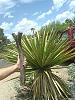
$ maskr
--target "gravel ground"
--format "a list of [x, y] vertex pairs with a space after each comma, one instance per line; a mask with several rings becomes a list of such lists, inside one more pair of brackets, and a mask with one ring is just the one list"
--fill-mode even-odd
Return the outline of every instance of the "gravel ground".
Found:
[[[15, 97], [17, 93], [14, 87], [15, 87], [15, 82], [17, 86], [21, 86], [18, 84], [20, 83], [15, 81], [17, 81], [17, 79], [11, 80], [13, 78], [18, 77], [20, 73], [18, 72], [15, 73], [11, 75], [5, 79], [1, 81], [0, 82], [0, 100], [16, 100], [16, 97]], [[54, 72], [55, 74], [59, 76], [64, 80], [67, 81], [68, 77], [69, 78], [68, 74], [68, 70], [65, 68], [61, 69], [58, 70], [57, 68]], [[0, 60], [0, 68], [9, 66], [11, 65], [6, 62], [7, 61]], [[10, 81], [9, 82], [9, 80], [10, 80]]]
[[[15, 96], [16, 96], [17, 93], [14, 87], [15, 86], [16, 79], [11, 80], [11, 79], [19, 76], [19, 73], [15, 73], [9, 76], [10, 76], [5, 79], [4, 80], [0, 81], [0, 100], [16, 100]], [[19, 85], [19, 83], [16, 83], [17, 85]], [[11, 80], [11, 81], [10, 80]]]
[[[17, 93], [14, 87], [15, 87], [15, 82], [19, 87], [19, 83], [16, 83], [16, 79], [12, 80], [11, 79], [19, 76], [19, 72], [15, 73], [11, 75], [5, 79], [1, 81], [0, 82], [0, 100], [16, 100], [15, 96], [16, 96]], [[58, 71], [57, 69], [54, 73], [60, 76], [65, 80], [67, 80], [68, 76], [67, 71], [68, 70], [64, 68], [64, 69]], [[9, 80], [10, 80], [10, 81], [9, 82]]]

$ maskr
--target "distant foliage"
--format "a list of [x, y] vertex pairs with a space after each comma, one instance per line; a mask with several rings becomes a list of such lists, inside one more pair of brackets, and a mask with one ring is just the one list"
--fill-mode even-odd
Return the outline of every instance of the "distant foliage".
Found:
[[5, 49], [3, 49], [4, 47], [4, 46], [8, 44], [9, 42], [10, 44], [10, 40], [8, 39], [7, 38], [4, 34], [3, 29], [0, 28], [0, 52]]

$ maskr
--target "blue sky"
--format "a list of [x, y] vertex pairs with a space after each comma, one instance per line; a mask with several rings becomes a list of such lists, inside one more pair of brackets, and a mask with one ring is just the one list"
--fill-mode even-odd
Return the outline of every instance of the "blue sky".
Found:
[[66, 18], [70, 18], [71, 19], [75, 17], [75, 13], [74, 15], [75, 9], [74, 11], [75, 7], [75, 0], [0, 0], [0, 27], [4, 29], [4, 31], [5, 35], [9, 38], [11, 38], [11, 33], [14, 32], [19, 32], [17, 31], [24, 32], [26, 34], [31, 34], [30, 28], [35, 27], [36, 30], [40, 28], [40, 27], [48, 24], [53, 21], [59, 21], [64, 22]]

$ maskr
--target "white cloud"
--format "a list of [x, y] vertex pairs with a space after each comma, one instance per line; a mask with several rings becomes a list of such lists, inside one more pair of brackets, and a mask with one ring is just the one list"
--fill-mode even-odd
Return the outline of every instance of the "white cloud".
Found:
[[11, 33], [6, 33], [5, 36], [7, 36], [8, 40], [9, 38], [11, 42], [12, 41], [14, 40]]
[[61, 8], [67, 0], [53, 0], [53, 4], [54, 4], [53, 8], [57, 9], [57, 10]]
[[10, 12], [6, 12], [4, 15], [4, 19], [5, 17], [12, 18], [15, 16], [11, 15], [11, 13]]
[[[4, 13], [8, 12], [9, 9], [12, 8], [20, 3], [30, 3], [38, 1], [44, 1], [42, 0], [0, 0], [0, 14], [4, 14]], [[10, 17], [11, 17], [11, 16], [10, 15]]]
[[39, 1], [44, 1], [42, 0], [18, 0], [22, 3], [29, 3]]
[[69, 5], [70, 9], [73, 11], [75, 11], [75, 0], [72, 0]]
[[38, 20], [43, 18], [47, 15], [49, 15], [53, 12], [49, 9], [48, 11], [43, 13], [37, 17]]
[[50, 9], [46, 12], [46, 15], [50, 15], [52, 12]]
[[40, 28], [36, 22], [28, 19], [26, 18], [24, 18], [15, 25], [11, 22], [10, 23], [6, 22], [3, 22], [0, 26], [0, 28], [4, 29], [4, 32], [7, 37], [7, 38], [12, 39], [12, 37], [11, 33], [16, 32], [22, 32], [28, 34], [32, 34], [31, 29], [31, 28], [35, 28], [36, 31]]
[[34, 1], [37, 1], [35, 0], [18, 0], [21, 2], [26, 3], [30, 3]]
[[39, 28], [38, 24], [34, 21], [30, 20], [26, 18], [23, 18], [22, 20], [17, 23], [13, 29], [13, 31], [18, 32], [18, 31], [23, 32], [27, 32], [28, 33], [31, 28], [35, 28], [35, 29]]
[[43, 25], [44, 26], [49, 25], [47, 24], [51, 23], [51, 20], [47, 20]]
[[39, 12], [35, 12], [34, 14], [33, 12], [33, 16], [35, 16], [39, 14]]
[[15, 2], [12, 0], [0, 0], [0, 14], [4, 14], [7, 10], [15, 6]]
[[13, 25], [13, 23], [12, 22], [8, 23], [9, 22], [3, 22], [0, 26], [0, 28], [3, 28], [5, 32], [6, 31], [11, 30], [11, 28]]
[[12, 22], [8, 23], [9, 22], [3, 22], [0, 26], [0, 28], [4, 29], [4, 32], [8, 39], [12, 39], [12, 34], [11, 36], [13, 24]]
[[69, 19], [73, 19], [71, 18], [75, 17], [75, 14], [74, 13], [69, 11], [66, 11], [62, 13], [57, 15], [56, 18], [57, 22], [58, 21], [64, 22], [66, 18], [67, 19], [68, 18]]
[[37, 19], [41, 19], [45, 17], [46, 13], [41, 13], [43, 14], [39, 15]]

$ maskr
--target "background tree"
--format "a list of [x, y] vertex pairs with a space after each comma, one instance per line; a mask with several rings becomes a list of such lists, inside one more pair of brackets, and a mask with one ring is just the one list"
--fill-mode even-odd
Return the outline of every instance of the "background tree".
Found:
[[7, 38], [4, 34], [3, 30], [4, 29], [0, 28], [0, 50], [1, 50], [3, 46], [8, 44], [9, 42], [10, 44], [10, 40], [8, 39]]
[[4, 52], [6, 50], [4, 49], [7, 44], [10, 43], [10, 40], [8, 39], [7, 38], [4, 34], [3, 30], [4, 29], [0, 28], [0, 58], [2, 58], [2, 52]]
[[43, 34], [45, 30], [47, 32], [45, 33], [50, 33], [51, 29], [55, 30], [56, 34], [60, 37], [63, 32], [68, 28], [68, 23], [63, 22], [65, 23], [60, 23], [58, 20], [57, 22], [53, 22], [48, 24], [48, 25], [42, 27], [40, 31], [39, 31], [42, 36], [42, 32]]

